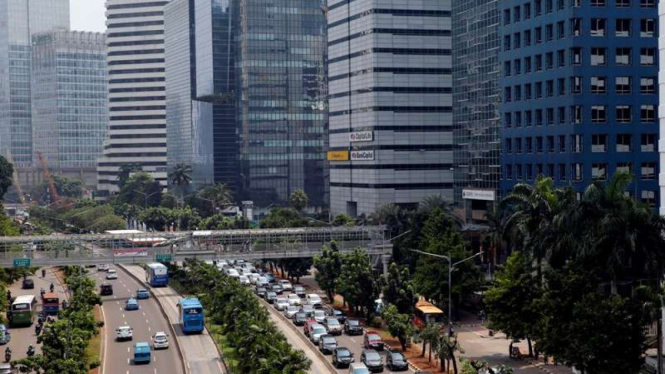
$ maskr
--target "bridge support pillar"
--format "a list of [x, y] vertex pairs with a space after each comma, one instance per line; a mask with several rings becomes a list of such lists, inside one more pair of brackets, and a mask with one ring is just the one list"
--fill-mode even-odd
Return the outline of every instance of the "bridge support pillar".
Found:
[[386, 254], [383, 254], [382, 256], [383, 274], [386, 275], [387, 275], [391, 256]]

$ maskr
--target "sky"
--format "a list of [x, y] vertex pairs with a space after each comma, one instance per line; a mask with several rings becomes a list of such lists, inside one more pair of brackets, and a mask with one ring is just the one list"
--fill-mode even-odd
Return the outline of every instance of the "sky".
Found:
[[70, 0], [71, 22], [71, 29], [79, 31], [90, 31], [103, 32], [106, 30], [105, 19], [105, 10], [104, 6], [105, 0]]

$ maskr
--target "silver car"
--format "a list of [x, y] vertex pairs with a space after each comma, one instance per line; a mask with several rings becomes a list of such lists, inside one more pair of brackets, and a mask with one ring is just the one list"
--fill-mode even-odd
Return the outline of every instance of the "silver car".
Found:
[[300, 309], [297, 306], [291, 305], [285, 309], [284, 313], [287, 318], [291, 319], [293, 316], [294, 315], [299, 312]]
[[318, 344], [320, 337], [327, 334], [326, 328], [322, 325], [318, 324], [316, 324], [311, 327], [310, 337], [311, 341], [315, 344]]

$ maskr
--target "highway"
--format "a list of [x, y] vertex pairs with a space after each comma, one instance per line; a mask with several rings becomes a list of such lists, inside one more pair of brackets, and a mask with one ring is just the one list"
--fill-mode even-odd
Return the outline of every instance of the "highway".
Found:
[[[129, 311], [124, 310], [126, 300], [131, 297], [135, 297], [136, 289], [144, 287], [132, 277], [117, 267], [111, 266], [117, 270], [118, 280], [105, 280], [106, 272], [92, 270], [91, 278], [95, 280], [98, 288], [101, 283], [106, 282], [113, 285], [114, 292], [113, 296], [103, 296], [103, 311], [105, 318], [105, 353], [102, 365], [104, 374], [184, 374], [183, 365], [167, 321], [163, 316], [156, 301], [153, 297], [143, 300], [139, 300], [139, 310]], [[151, 345], [151, 336], [160, 330], [169, 334], [170, 345], [169, 349], [152, 351], [152, 362], [148, 364], [134, 365], [133, 360], [133, 344], [137, 342], [147, 342]], [[126, 324], [133, 328], [133, 341], [115, 342], [115, 328]]]
[[[41, 269], [37, 271], [36, 275], [28, 277], [34, 281], [35, 288], [26, 290], [21, 288], [22, 280], [16, 282], [9, 287], [13, 298], [22, 295], [33, 295], [37, 297], [38, 302], [37, 311], [41, 311], [42, 307], [40, 293], [40, 289], [44, 288], [48, 293], [51, 282], [55, 287], [55, 291], [60, 295], [60, 301], [65, 300], [66, 295], [64, 287], [58, 281], [51, 268], [46, 268], [46, 278], [41, 278]], [[39, 354], [42, 348], [36, 343], [37, 337], [35, 334], [35, 326], [38, 318], [35, 314], [34, 324], [28, 327], [8, 327], [11, 335], [11, 340], [8, 345], [12, 351], [12, 360], [18, 360], [26, 357], [28, 347], [31, 343]], [[0, 346], [2, 359], [4, 362], [4, 350], [6, 346]], [[6, 298], [6, 295], [1, 296]]]

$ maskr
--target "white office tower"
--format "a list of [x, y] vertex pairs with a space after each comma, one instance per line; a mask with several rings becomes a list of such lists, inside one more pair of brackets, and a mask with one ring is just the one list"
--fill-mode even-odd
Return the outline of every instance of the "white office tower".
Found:
[[138, 165], [141, 170], [149, 173], [157, 180], [166, 186], [167, 176], [165, 87], [164, 26], [164, 7], [169, 1], [143, 0], [107, 0], [107, 59], [109, 98], [109, 121], [108, 136], [104, 146], [103, 156], [98, 160], [98, 190], [113, 193], [118, 191], [118, 176], [123, 165], [131, 166]]

